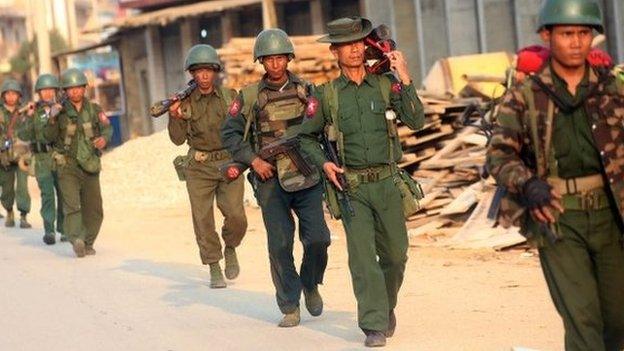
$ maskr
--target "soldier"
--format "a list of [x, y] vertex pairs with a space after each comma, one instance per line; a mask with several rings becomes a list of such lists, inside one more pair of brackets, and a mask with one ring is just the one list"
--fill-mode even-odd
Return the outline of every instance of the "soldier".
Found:
[[500, 206], [499, 221], [504, 225], [520, 225], [522, 233], [538, 248], [542, 269], [554, 303], [564, 322], [566, 350], [621, 350], [624, 346], [624, 260], [622, 219], [624, 215], [624, 86], [610, 71], [592, 68], [588, 59], [595, 30], [603, 33], [602, 12], [596, 0], [546, 0], [540, 11], [538, 25], [541, 38], [551, 49], [550, 59], [541, 69], [522, 84], [511, 89], [504, 98], [497, 117], [498, 126], [488, 150], [487, 167], [500, 185], [506, 187], [508, 195]]
[[[397, 163], [401, 158], [402, 151], [396, 132], [395, 116], [412, 129], [420, 129], [424, 123], [423, 106], [418, 98], [402, 53], [398, 51], [387, 53], [392, 69], [400, 80], [391, 75], [368, 74], [366, 70], [364, 55], [365, 49], [364, 39], [372, 32], [372, 23], [365, 18], [354, 17], [335, 20], [327, 25], [329, 33], [318, 41], [331, 44], [330, 50], [337, 59], [341, 70], [339, 77], [318, 89], [321, 106], [314, 117], [303, 122], [301, 133], [305, 151], [312, 156], [315, 164], [323, 169], [327, 177], [338, 190], [342, 188], [337, 179], [337, 174], [346, 174], [350, 190], [347, 195], [351, 203], [350, 211], [342, 206], [341, 214], [346, 233], [350, 268], [354, 290], [358, 304], [358, 324], [366, 336], [365, 345], [369, 347], [382, 346], [386, 344], [386, 336], [392, 336], [396, 325], [394, 310], [399, 289], [402, 284], [407, 257], [408, 240], [402, 201], [402, 196], [411, 196], [401, 193], [404, 175], [398, 169]], [[338, 150], [344, 169], [326, 159], [316, 139], [327, 128], [329, 134], [337, 135]], [[414, 182], [407, 176], [405, 182]]]
[[[239, 274], [239, 265], [236, 254], [235, 248], [239, 246], [246, 232], [247, 222], [243, 204], [244, 182], [242, 178], [227, 182], [220, 174], [219, 167], [231, 161], [231, 156], [221, 143], [220, 134], [220, 127], [226, 116], [230, 102], [235, 98], [236, 92], [215, 84], [222, 66], [215, 49], [208, 45], [196, 45], [189, 50], [185, 63], [185, 68], [193, 77], [198, 86], [186, 100], [177, 102], [171, 106], [168, 128], [170, 139], [177, 145], [181, 145], [186, 141], [190, 147], [188, 154], [188, 165], [184, 172], [191, 205], [194, 229], [202, 263], [210, 266], [210, 288], [225, 288], [226, 284], [219, 261], [225, 257], [225, 276], [229, 279], [235, 279]], [[215, 228], [213, 204], [216, 198], [217, 206], [225, 218], [221, 232], [225, 247], [223, 254], [220, 240]]]
[[26, 146], [16, 138], [15, 132], [22, 117], [19, 112], [19, 102], [22, 96], [21, 86], [16, 80], [8, 78], [2, 84], [1, 92], [3, 104], [0, 108], [0, 113], [2, 116], [0, 129], [2, 145], [0, 145], [0, 176], [2, 187], [1, 203], [8, 213], [5, 222], [5, 227], [14, 227], [15, 223], [13, 209], [13, 203], [16, 202], [18, 210], [20, 213], [20, 228], [26, 229], [31, 227], [27, 220], [27, 215], [30, 211], [31, 205], [31, 200], [28, 191], [28, 184], [27, 180], [28, 174], [18, 167], [18, 158], [26, 153]]
[[94, 243], [100, 230], [103, 219], [103, 212], [99, 176], [101, 169], [101, 153], [112, 137], [112, 128], [108, 119], [99, 105], [88, 100], [85, 95], [88, 82], [84, 73], [78, 69], [70, 68], [61, 74], [61, 86], [67, 96], [67, 100], [63, 104], [63, 108], [58, 116], [49, 118], [44, 134], [45, 140], [52, 140], [54, 149], [52, 156], [57, 170], [64, 217], [64, 232], [72, 244], [76, 256], [80, 258], [86, 255], [95, 255]]
[[[318, 169], [302, 170], [310, 166], [304, 162], [297, 165], [294, 160], [282, 153], [276, 156], [274, 160], [264, 159], [260, 156], [275, 145], [288, 140], [295, 140], [304, 116], [314, 110], [318, 104], [311, 96], [311, 86], [287, 70], [288, 64], [294, 57], [294, 48], [286, 33], [280, 29], [266, 29], [257, 36], [254, 47], [254, 61], [259, 60], [266, 72], [260, 82], [244, 88], [230, 107], [229, 117], [222, 127], [222, 139], [236, 161], [251, 166], [250, 181], [261, 209], [267, 233], [271, 273], [276, 290], [277, 304], [284, 315], [279, 327], [294, 327], [300, 323], [299, 301], [303, 290], [306, 308], [312, 316], [319, 316], [323, 309], [323, 302], [317, 286], [322, 283], [327, 261], [327, 249], [330, 243], [330, 233], [325, 221], [322, 205], [322, 186]], [[299, 275], [293, 263], [293, 244], [295, 225], [292, 211], [299, 219], [299, 235], [304, 251]], [[301, 155], [296, 144], [291, 152]]]
[[67, 240], [63, 234], [63, 219], [62, 206], [59, 188], [58, 175], [53, 164], [51, 140], [46, 139], [44, 134], [48, 119], [51, 115], [60, 112], [62, 106], [56, 102], [57, 91], [60, 87], [57, 77], [50, 74], [41, 74], [35, 84], [35, 90], [39, 96], [39, 101], [33, 105], [32, 113], [28, 113], [28, 117], [21, 124], [18, 130], [19, 138], [30, 143], [30, 150], [33, 155], [31, 162], [41, 194], [41, 208], [40, 212], [44, 222], [44, 243], [51, 245], [56, 243], [55, 220], [56, 222], [56, 231], [61, 233], [61, 241]]

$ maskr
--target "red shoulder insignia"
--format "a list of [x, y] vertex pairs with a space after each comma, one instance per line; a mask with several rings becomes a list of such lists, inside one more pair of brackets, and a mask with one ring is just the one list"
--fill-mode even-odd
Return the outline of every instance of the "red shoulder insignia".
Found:
[[392, 93], [398, 94], [401, 93], [402, 89], [402, 87], [401, 83], [396, 82], [391, 85], [391, 89]]
[[310, 96], [307, 101], [306, 114], [307, 117], [310, 118], [314, 117], [319, 106], [319, 103], [318, 99], [313, 96]]
[[231, 103], [228, 114], [231, 116], [229, 117], [236, 117], [239, 113], [241, 109], [241, 103], [239, 99], [237, 98]]

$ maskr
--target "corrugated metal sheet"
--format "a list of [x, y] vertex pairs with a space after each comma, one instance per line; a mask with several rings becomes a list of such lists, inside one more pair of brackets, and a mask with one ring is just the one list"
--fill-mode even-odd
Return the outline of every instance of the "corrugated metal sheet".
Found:
[[262, 0], [215, 0], [213, 1], [206, 1], [189, 5], [170, 7], [155, 11], [143, 13], [118, 20], [104, 27], [103, 29], [114, 28], [119, 31], [151, 25], [155, 25], [164, 26], [181, 18], [200, 15], [205, 13], [218, 12], [237, 7], [260, 4]]

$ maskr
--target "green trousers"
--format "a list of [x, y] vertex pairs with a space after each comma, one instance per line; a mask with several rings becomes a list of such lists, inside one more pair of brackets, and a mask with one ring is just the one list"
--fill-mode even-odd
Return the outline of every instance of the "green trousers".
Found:
[[50, 153], [38, 153], [34, 155], [35, 176], [41, 193], [41, 206], [40, 213], [43, 219], [45, 233], [54, 233], [56, 224], [56, 232], [63, 233], [63, 220], [62, 203], [57, 171], [53, 170], [52, 163], [53, 161]]
[[549, 243], [540, 249], [540, 259], [545, 278], [557, 311], [562, 316], [565, 332], [565, 349], [569, 351], [583, 350], [602, 351], [618, 351], [624, 349], [624, 252], [621, 233], [612, 210], [608, 208], [603, 210], [583, 211], [568, 210], [560, 216], [560, 224], [562, 241], [554, 244]]
[[389, 311], [396, 306], [398, 292], [402, 284], [407, 260], [408, 240], [400, 193], [391, 177], [380, 181], [360, 184], [352, 188], [350, 197], [355, 216], [351, 216], [342, 208], [344, 227], [347, 235], [348, 261], [358, 308], [358, 324], [361, 329], [381, 331], [387, 330]]
[[8, 211], [12, 211], [14, 202], [16, 202], [18, 211], [24, 215], [29, 213], [31, 208], [31, 200], [28, 191], [28, 174], [19, 169], [17, 165], [12, 165], [6, 168], [0, 168], [0, 182], [2, 185], [2, 194], [0, 197], [0, 201], [5, 209]]
[[215, 229], [214, 210], [215, 198], [217, 206], [225, 218], [221, 230], [221, 236], [226, 246], [235, 248], [239, 246], [246, 232], [247, 222], [243, 203], [244, 187], [244, 176], [230, 183], [224, 181], [217, 167], [228, 160], [200, 163], [192, 159], [185, 171], [186, 183], [191, 205], [194, 230], [201, 258], [203, 264], [216, 263], [223, 258], [221, 242]]
[[58, 180], [60, 188], [64, 218], [64, 233], [71, 242], [80, 239], [90, 246], [94, 244], [101, 227], [103, 220], [103, 212], [102, 201], [99, 178], [99, 174], [95, 174], [87, 173], [75, 164], [75, 162], [71, 162], [64, 166], [58, 168]]

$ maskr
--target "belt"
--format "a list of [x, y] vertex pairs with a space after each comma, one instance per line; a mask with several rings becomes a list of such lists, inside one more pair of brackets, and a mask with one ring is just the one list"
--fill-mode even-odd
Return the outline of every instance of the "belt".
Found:
[[392, 169], [390, 165], [385, 165], [383, 166], [373, 167], [358, 169], [347, 168], [346, 172], [348, 177], [355, 177], [359, 183], [368, 183], [375, 182], [383, 180], [392, 176]]
[[605, 184], [601, 173], [588, 176], [575, 178], [566, 178], [550, 177], [546, 180], [554, 189], [562, 195], [571, 194], [586, 193], [598, 189], [604, 188]]
[[30, 150], [34, 153], [46, 153], [53, 150], [51, 149], [53, 149], [51, 144], [42, 143], [36, 142], [38, 143], [31, 143], [30, 146]]
[[223, 160], [231, 157], [229, 152], [225, 149], [213, 151], [203, 151], [191, 149], [191, 154], [195, 161], [200, 162], [210, 162]]
[[607, 193], [604, 188], [600, 188], [581, 194], [564, 194], [561, 201], [565, 210], [577, 210], [581, 211], [594, 210], [601, 210], [610, 207], [610, 202]]

